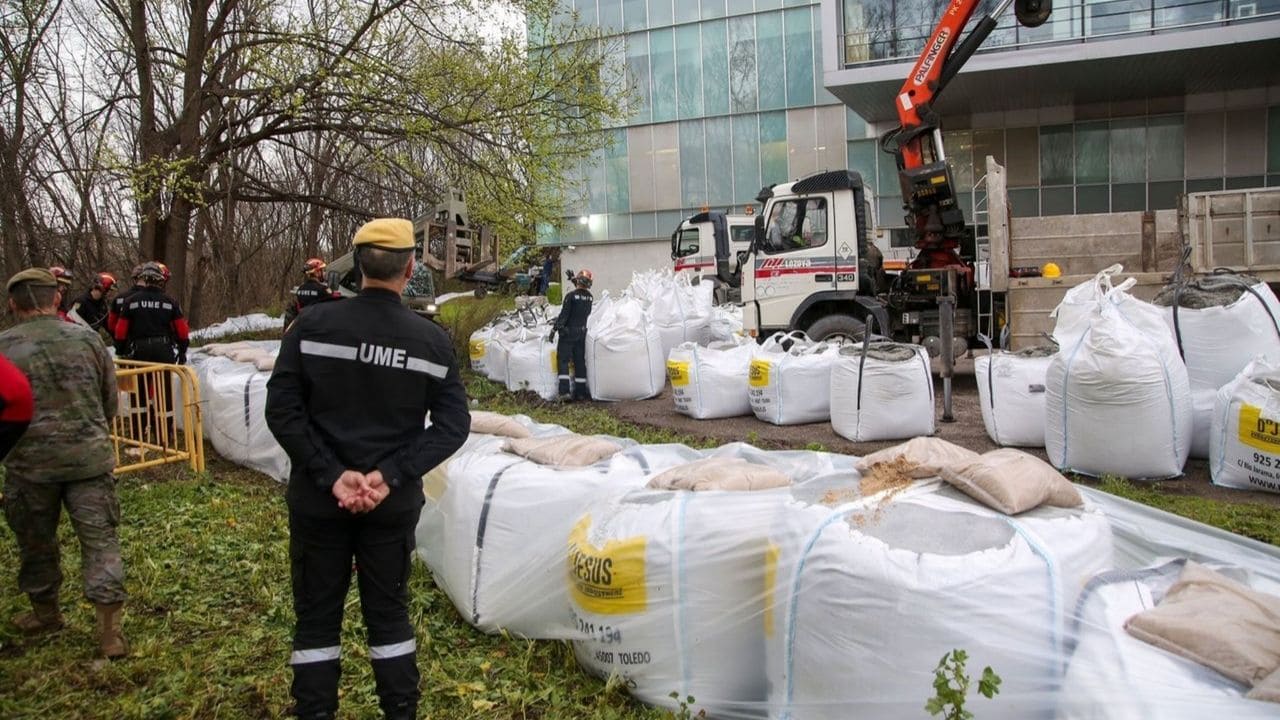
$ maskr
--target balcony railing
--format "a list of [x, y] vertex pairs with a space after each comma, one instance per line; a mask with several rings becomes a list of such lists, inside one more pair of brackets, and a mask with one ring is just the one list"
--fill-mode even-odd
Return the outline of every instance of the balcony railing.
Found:
[[[1280, 18], [1280, 0], [1076, 0], [1072, 2], [1056, 2], [1051, 19], [1036, 29], [1018, 25], [1012, 13], [1005, 14], [984, 44], [981, 53], [1056, 43], [1081, 42], [1122, 36], [1147, 35], [1173, 30], [1227, 25], [1270, 18]], [[845, 0], [843, 44], [845, 67], [913, 61], [919, 54], [946, 6], [933, 0]], [[979, 18], [990, 4], [989, 0], [974, 16]]]

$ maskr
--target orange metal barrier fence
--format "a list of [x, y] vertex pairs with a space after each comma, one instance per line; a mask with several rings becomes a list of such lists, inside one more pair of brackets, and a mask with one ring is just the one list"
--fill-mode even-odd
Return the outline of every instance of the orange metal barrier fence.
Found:
[[193, 471], [202, 472], [205, 467], [203, 447], [202, 422], [198, 380], [191, 367], [117, 359], [115, 365], [119, 397], [119, 412], [112, 422], [112, 437], [116, 459], [116, 474], [172, 463], [187, 463]]

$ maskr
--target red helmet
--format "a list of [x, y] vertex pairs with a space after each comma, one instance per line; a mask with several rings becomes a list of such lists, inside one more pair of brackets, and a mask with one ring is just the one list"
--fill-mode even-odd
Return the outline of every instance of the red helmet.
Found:
[[577, 273], [573, 280], [574, 284], [586, 288], [590, 288], [593, 282], [593, 275], [590, 270], [583, 269]]
[[166, 282], [170, 281], [171, 273], [167, 265], [159, 261], [155, 261], [155, 265], [159, 268], [163, 276], [164, 281]]
[[117, 280], [109, 273], [103, 272], [96, 275], [94, 281], [94, 288], [99, 289], [104, 293], [111, 292]]
[[322, 278], [327, 265], [321, 258], [309, 258], [304, 264], [303, 270], [304, 274], [318, 278]]
[[61, 266], [53, 266], [48, 269], [60, 285], [69, 285], [73, 282], [73, 277], [72, 273]]

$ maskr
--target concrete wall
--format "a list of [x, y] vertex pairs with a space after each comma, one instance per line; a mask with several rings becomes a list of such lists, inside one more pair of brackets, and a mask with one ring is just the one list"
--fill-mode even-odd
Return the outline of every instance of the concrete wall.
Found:
[[670, 240], [653, 241], [610, 243], [597, 243], [563, 247], [561, 251], [561, 273], [566, 270], [590, 269], [594, 276], [593, 291], [598, 298], [605, 289], [615, 296], [630, 284], [633, 272], [651, 269], [671, 268], [673, 263], [670, 257]]

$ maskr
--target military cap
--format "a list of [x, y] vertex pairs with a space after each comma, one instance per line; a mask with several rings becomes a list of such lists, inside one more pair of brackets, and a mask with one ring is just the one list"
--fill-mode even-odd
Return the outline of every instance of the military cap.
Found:
[[12, 292], [13, 288], [22, 283], [28, 283], [34, 287], [57, 287], [57, 281], [55, 277], [47, 268], [28, 268], [17, 273], [8, 280], [6, 288], [7, 292]]
[[399, 218], [377, 218], [366, 223], [356, 231], [353, 242], [356, 247], [365, 246], [370, 246], [385, 250], [397, 251], [412, 250], [414, 246], [414, 233], [411, 221]]

